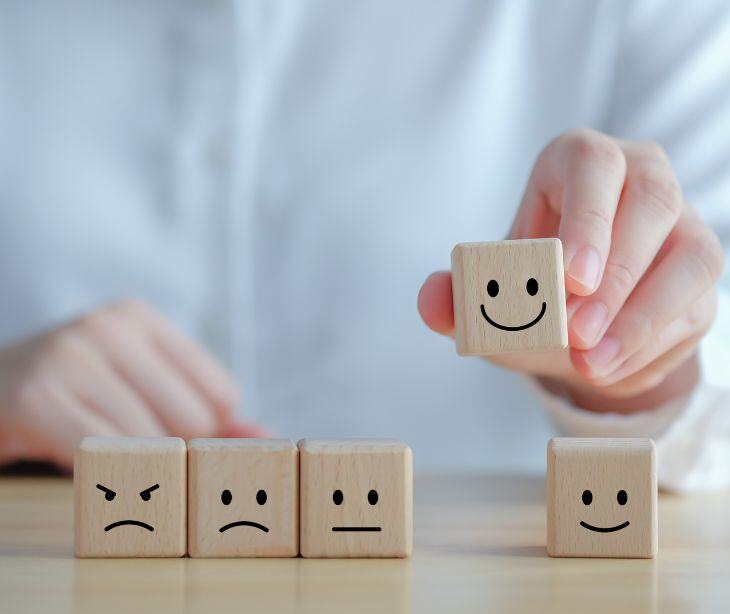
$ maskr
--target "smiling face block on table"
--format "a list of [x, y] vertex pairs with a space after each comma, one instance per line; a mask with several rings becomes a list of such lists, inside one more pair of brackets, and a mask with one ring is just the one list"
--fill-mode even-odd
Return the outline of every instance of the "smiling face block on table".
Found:
[[186, 553], [186, 449], [184, 441], [178, 438], [87, 437], [83, 439], [76, 453], [74, 466], [75, 514], [75, 552], [77, 557], [180, 557]]
[[465, 243], [456, 245], [452, 252], [452, 283], [456, 347], [459, 355], [489, 355], [503, 352], [533, 350], [552, 350], [566, 348], [568, 340], [562, 250], [560, 239], [530, 239], [482, 243]]
[[189, 473], [189, 516], [188, 549], [191, 557], [295, 557], [298, 552], [298, 498], [298, 449], [290, 440], [262, 439], [194, 439], [188, 443]]
[[299, 441], [300, 459], [300, 474], [301, 554], [305, 557], [408, 557], [412, 549], [412, 452], [407, 445], [396, 441], [371, 439], [311, 440]]
[[653, 558], [657, 551], [657, 482], [654, 443], [648, 438], [553, 438], [548, 446], [547, 502], [547, 547], [549, 556], [567, 557]]

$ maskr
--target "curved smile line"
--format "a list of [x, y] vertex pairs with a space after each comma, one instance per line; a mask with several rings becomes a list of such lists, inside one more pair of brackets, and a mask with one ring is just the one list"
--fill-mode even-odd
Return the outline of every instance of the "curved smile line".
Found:
[[629, 526], [630, 522], [626, 521], [618, 526], [604, 528], [600, 527], [595, 527], [586, 523], [581, 520], [580, 525], [589, 530], [601, 533], [607, 533], [614, 532], [620, 530]]
[[508, 326], [499, 324], [490, 318], [487, 313], [483, 304], [481, 306], [481, 312], [484, 318], [493, 326], [499, 329], [507, 331], [520, 331], [531, 327], [539, 322], [546, 312], [546, 302], [543, 301], [540, 313], [535, 319], [525, 325], [515, 326]]
[[117, 527], [122, 526], [128, 525], [141, 527], [151, 532], [155, 529], [150, 525], [146, 523], [140, 521], [134, 520], [121, 520], [113, 523], [104, 528], [105, 531], [109, 531]]
[[269, 529], [263, 525], [252, 521], [236, 521], [223, 526], [219, 530], [221, 533], [226, 531], [229, 529], [240, 526], [247, 526], [257, 528], [264, 532], [269, 532]]

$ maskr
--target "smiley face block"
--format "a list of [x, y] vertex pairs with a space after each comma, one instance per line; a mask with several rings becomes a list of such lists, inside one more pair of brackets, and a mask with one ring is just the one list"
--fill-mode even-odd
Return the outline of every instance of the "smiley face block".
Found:
[[456, 347], [459, 355], [488, 355], [506, 352], [530, 350], [553, 350], [565, 348], [568, 340], [562, 253], [562, 245], [559, 239], [533, 239], [482, 243], [465, 243], [455, 246], [452, 252], [452, 283]]
[[412, 452], [406, 444], [390, 440], [343, 439], [339, 440], [305, 440], [299, 441], [301, 482], [301, 526], [300, 539], [302, 556], [326, 558], [339, 557], [365, 558], [408, 557], [412, 549]]
[[186, 549], [186, 450], [184, 440], [177, 438], [88, 437], [83, 439], [75, 455], [74, 470], [75, 514], [75, 553], [77, 557], [182, 557]]
[[657, 551], [657, 484], [654, 443], [651, 439], [571, 438], [553, 438], [548, 445], [547, 495], [548, 499], [547, 524], [547, 548], [549, 556], [562, 557], [654, 558]]
[[299, 532], [298, 521], [298, 449], [290, 440], [258, 439], [194, 439], [188, 445], [189, 477], [189, 516], [188, 548], [190, 557], [297, 557]]

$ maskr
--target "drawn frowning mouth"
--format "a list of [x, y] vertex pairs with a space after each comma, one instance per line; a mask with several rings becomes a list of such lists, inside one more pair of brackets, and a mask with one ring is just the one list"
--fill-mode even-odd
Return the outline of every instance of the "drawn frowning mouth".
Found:
[[154, 528], [150, 525], [141, 521], [133, 520], [123, 520], [112, 523], [103, 529], [107, 532], [111, 530], [120, 526], [136, 526], [141, 527], [153, 533]]
[[242, 526], [247, 526], [256, 528], [264, 532], [268, 533], [269, 529], [263, 525], [252, 521], [237, 521], [225, 525], [218, 530], [222, 533], [232, 528]]

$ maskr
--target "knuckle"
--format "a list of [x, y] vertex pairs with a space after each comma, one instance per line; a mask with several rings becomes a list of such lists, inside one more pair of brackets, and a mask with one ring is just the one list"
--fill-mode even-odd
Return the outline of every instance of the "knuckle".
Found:
[[624, 154], [617, 142], [607, 135], [588, 129], [578, 129], [565, 134], [565, 144], [572, 160], [591, 163], [612, 171], [623, 172], [627, 166]]
[[628, 314], [628, 329], [631, 333], [626, 336], [632, 346], [638, 348], [645, 347], [656, 334], [656, 328], [653, 318], [643, 310], [637, 309]]
[[705, 226], [702, 230], [694, 233], [687, 240], [685, 248], [686, 255], [685, 259], [690, 275], [702, 281], [704, 285], [713, 285], [722, 273], [724, 262], [724, 255], [721, 243], [715, 233]]
[[617, 296], [625, 297], [631, 292], [638, 282], [638, 277], [630, 265], [621, 262], [609, 261], [606, 265], [604, 276], [607, 282], [612, 285], [612, 295]]
[[599, 236], [610, 236], [612, 228], [612, 220], [608, 213], [599, 207], [595, 206], [587, 205], [575, 211], [573, 218], [573, 222], [578, 226], [584, 229], [590, 229], [591, 232]]
[[667, 164], [653, 161], [644, 163], [635, 173], [634, 182], [635, 188], [645, 205], [659, 217], [663, 218], [678, 219], [682, 209], [683, 203], [682, 189], [675, 174]]
[[660, 161], [665, 163], [669, 163], [669, 158], [663, 146], [657, 142], [653, 141], [648, 141], [640, 144], [643, 149], [646, 153], [646, 156], [655, 160]]

